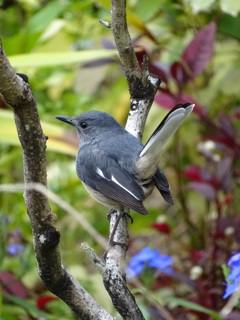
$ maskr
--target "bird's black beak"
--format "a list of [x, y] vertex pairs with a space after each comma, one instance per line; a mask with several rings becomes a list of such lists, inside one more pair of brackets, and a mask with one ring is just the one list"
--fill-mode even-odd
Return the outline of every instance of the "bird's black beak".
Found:
[[73, 126], [74, 126], [74, 124], [72, 120], [73, 120], [72, 117], [62, 116], [56, 116], [55, 118], [59, 120], [67, 123]]

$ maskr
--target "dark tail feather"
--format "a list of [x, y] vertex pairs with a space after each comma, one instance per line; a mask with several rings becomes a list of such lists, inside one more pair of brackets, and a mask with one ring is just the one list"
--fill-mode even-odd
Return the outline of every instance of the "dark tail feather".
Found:
[[162, 171], [158, 168], [154, 177], [154, 181], [157, 188], [166, 202], [170, 203], [172, 205], [174, 204], [170, 190], [169, 184], [165, 176]]

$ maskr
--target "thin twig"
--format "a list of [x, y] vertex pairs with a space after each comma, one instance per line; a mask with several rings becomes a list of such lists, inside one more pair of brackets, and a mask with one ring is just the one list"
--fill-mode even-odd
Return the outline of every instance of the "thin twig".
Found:
[[[0, 192], [20, 192], [26, 190], [34, 190], [39, 192], [44, 195], [53, 202], [61, 208], [67, 212], [81, 225], [83, 229], [87, 231], [92, 238], [105, 250], [107, 246], [107, 240], [99, 234], [86, 219], [84, 213], [77, 210], [52, 191], [45, 186], [39, 183], [29, 183], [27, 184], [4, 184], [0, 185]], [[53, 213], [47, 218], [52, 220]]]
[[101, 19], [99, 19], [99, 22], [103, 25], [108, 28], [111, 28], [111, 24], [110, 23], [105, 21]]

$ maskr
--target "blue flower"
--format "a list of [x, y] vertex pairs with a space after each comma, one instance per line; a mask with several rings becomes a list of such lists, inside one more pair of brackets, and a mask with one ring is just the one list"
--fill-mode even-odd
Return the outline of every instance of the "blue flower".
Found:
[[231, 295], [232, 294], [237, 290], [240, 283], [240, 253], [236, 253], [238, 254], [234, 254], [229, 260], [227, 264], [230, 269], [231, 269], [229, 275], [228, 274], [227, 279], [228, 283], [226, 285], [225, 293], [223, 296], [224, 299]]
[[157, 249], [152, 249], [148, 247], [145, 247], [137, 254], [131, 258], [130, 263], [127, 268], [127, 277], [129, 278], [138, 275], [147, 267], [153, 267], [158, 269], [166, 273], [170, 273], [171, 269], [167, 267], [172, 264], [172, 257], [165, 255], [161, 255], [158, 251]]
[[20, 251], [23, 251], [25, 247], [23, 245], [19, 244], [12, 244], [8, 246], [7, 251], [9, 253], [13, 255], [17, 255]]
[[0, 212], [0, 221], [1, 219], [4, 223], [9, 224], [10, 220], [9, 217], [5, 216], [4, 216], [2, 212]]

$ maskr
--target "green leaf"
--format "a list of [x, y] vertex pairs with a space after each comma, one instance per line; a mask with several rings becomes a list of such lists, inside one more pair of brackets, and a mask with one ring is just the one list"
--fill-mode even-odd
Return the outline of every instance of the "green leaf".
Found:
[[0, 316], [1, 314], [0, 320], [13, 320], [20, 319], [20, 317], [23, 319], [27, 319], [28, 316], [26, 310], [25, 310], [21, 307], [17, 305], [9, 304], [8, 304], [5, 302], [1, 311]]
[[61, 1], [57, 0], [55, 1], [51, 1], [33, 16], [31, 18], [28, 23], [28, 32], [31, 33], [38, 33], [43, 31], [50, 23], [52, 21], [56, 18], [63, 12], [65, 8], [68, 4], [66, 1], [60, 0]]
[[166, 296], [162, 299], [164, 299], [164, 303], [167, 303], [172, 305], [173, 306], [179, 306], [192, 310], [204, 313], [210, 315], [213, 319], [218, 320], [223, 320], [219, 315], [218, 313], [202, 306], [198, 304], [191, 302], [187, 300], [176, 297], [168, 296]]
[[20, 306], [24, 309], [21, 311], [25, 313], [27, 312], [31, 314], [32, 316], [37, 317], [43, 317], [44, 313], [39, 310], [34, 306], [30, 304], [27, 300], [24, 300], [16, 296], [15, 296], [8, 294], [4, 294], [5, 299], [6, 299], [14, 303], [15, 305]]
[[92, 60], [96, 59], [114, 57], [118, 51], [114, 50], [100, 49], [102, 50], [90, 50], [67, 52], [35, 53], [10, 56], [9, 57], [10, 62], [14, 68], [33, 67], [42, 67], [59, 65], [63, 65], [75, 63], [83, 63]]
[[137, 16], [144, 21], [148, 21], [149, 20], [160, 11], [164, 5], [166, 1], [163, 1], [159, 2], [159, 0], [151, 0], [151, 2], [148, 1], [150, 0], [139, 0], [136, 3], [135, 7], [134, 5], [134, 12], [136, 15]]
[[227, 34], [227, 35], [240, 39], [240, 35], [239, 31], [240, 27], [240, 17], [234, 17], [228, 14], [224, 14], [220, 19], [218, 23], [218, 27], [219, 31], [220, 31]]
[[[49, 150], [67, 154], [75, 156], [77, 152], [78, 146], [78, 140], [74, 132], [75, 131], [67, 131], [60, 126], [44, 122], [41, 122], [44, 133], [48, 137], [47, 144], [47, 150]], [[13, 145], [20, 146], [20, 143], [18, 137], [16, 128], [13, 117], [13, 113], [8, 110], [0, 110], [0, 143], [9, 145]]]
[[[12, 150], [11, 151], [11, 152], [4, 153], [4, 151], [1, 155], [0, 160], [0, 166], [1, 170], [8, 169], [9, 167], [10, 166], [21, 157], [22, 153], [22, 152], [19, 147], [18, 149]], [[1, 132], [1, 128], [0, 130]]]
[[223, 264], [222, 266], [222, 270], [225, 278], [226, 280], [230, 272], [230, 268], [225, 264]]
[[19, 311], [30, 314], [32, 317], [40, 319], [57, 320], [55, 319], [61, 320], [65, 319], [65, 317], [63, 318], [56, 317], [53, 315], [51, 315], [39, 310], [39, 309], [32, 304], [33, 302], [19, 298], [19, 297], [8, 294], [4, 294], [5, 297], [10, 301], [16, 305], [16, 306], [13, 307], [20, 306]]

